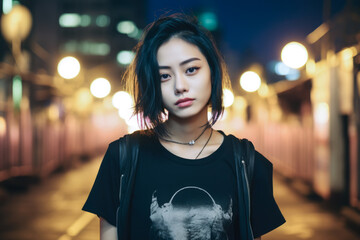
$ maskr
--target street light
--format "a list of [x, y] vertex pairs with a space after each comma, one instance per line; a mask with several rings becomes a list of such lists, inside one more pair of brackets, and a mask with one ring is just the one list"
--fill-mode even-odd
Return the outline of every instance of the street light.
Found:
[[80, 70], [80, 65], [79, 61], [76, 58], [69, 56], [62, 59], [61, 59], [58, 65], [57, 69], [60, 76], [66, 79], [70, 79], [74, 78], [79, 74]]
[[227, 89], [225, 89], [223, 90], [224, 100], [223, 98], [224, 107], [227, 108], [231, 106], [233, 104], [234, 100], [234, 95], [231, 90]]
[[103, 78], [97, 78], [92, 82], [90, 86], [90, 90], [92, 95], [98, 98], [103, 98], [107, 96], [110, 93], [111, 89], [111, 85], [109, 81], [107, 79]]
[[26, 71], [27, 69], [28, 62], [23, 54], [21, 50], [21, 43], [29, 34], [31, 30], [32, 24], [32, 16], [30, 11], [24, 6], [19, 4], [12, 7], [12, 4], [8, 4], [4, 12], [8, 13], [1, 15], [1, 31], [3, 35], [5, 40], [12, 44], [12, 53], [15, 61], [18, 68], [17, 71], [22, 72]]
[[281, 58], [283, 62], [283, 63], [292, 68], [298, 69], [305, 65], [308, 59], [308, 53], [305, 47], [301, 44], [297, 42], [290, 42], [283, 47], [281, 54]]
[[243, 89], [248, 92], [253, 92], [257, 91], [260, 88], [261, 84], [261, 80], [260, 76], [256, 73], [252, 71], [248, 71], [244, 73], [243, 73], [240, 78], [240, 84]]
[[134, 103], [132, 98], [129, 93], [128, 93], [124, 91], [118, 91], [120, 92], [116, 92], [113, 96], [112, 101], [113, 106], [118, 109], [118, 112], [119, 116], [125, 120], [129, 120], [131, 117], [133, 113], [133, 111]]
[[32, 19], [31, 12], [24, 6], [19, 4], [14, 6], [11, 11], [6, 14], [2, 15], [1, 26], [1, 30], [5, 39], [9, 42], [14, 44], [14, 40], [18, 44], [28, 36], [30, 32], [32, 24]]

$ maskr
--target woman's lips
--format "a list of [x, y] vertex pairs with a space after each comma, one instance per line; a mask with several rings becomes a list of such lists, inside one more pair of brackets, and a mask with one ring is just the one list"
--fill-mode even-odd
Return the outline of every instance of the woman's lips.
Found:
[[192, 104], [194, 100], [195, 99], [189, 98], [183, 98], [185, 99], [180, 99], [174, 104], [181, 108], [187, 107], [192, 105]]

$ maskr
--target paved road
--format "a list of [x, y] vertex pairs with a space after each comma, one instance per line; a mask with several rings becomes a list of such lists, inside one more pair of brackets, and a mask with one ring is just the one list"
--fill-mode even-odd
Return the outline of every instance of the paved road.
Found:
[[[1, 199], [0, 206], [0, 240], [7, 240], [91, 240], [99, 239], [99, 229], [97, 217], [80, 211], [93, 182], [100, 163], [100, 157], [80, 165], [70, 170], [53, 176], [36, 184], [32, 184], [28, 191], [15, 193]], [[287, 220], [284, 225], [262, 238], [266, 240], [304, 240], [308, 239], [317, 240], [360, 240], [360, 236], [345, 226], [343, 219], [322, 206], [320, 202], [311, 201], [301, 196], [291, 189], [278, 177], [274, 178], [275, 196]]]

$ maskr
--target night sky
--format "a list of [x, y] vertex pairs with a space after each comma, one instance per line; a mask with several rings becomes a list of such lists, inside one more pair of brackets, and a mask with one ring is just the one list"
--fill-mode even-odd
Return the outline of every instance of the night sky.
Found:
[[[290, 41], [295, 41], [304, 42], [306, 36], [323, 23], [323, 0], [256, 0], [252, 1], [248, 0], [184, 0], [180, 1], [158, 0], [149, 0], [148, 4], [147, 23], [151, 22], [157, 17], [167, 12], [182, 12], [189, 13], [201, 10], [206, 10], [215, 12], [218, 17], [221, 36], [223, 41], [220, 46], [221, 50], [225, 56], [228, 64], [231, 59], [241, 59], [250, 55], [260, 63], [265, 64], [273, 60], [280, 60], [280, 53], [283, 46]], [[331, 0], [331, 12], [332, 16], [339, 12], [345, 4], [346, 0]], [[227, 55], [233, 55], [233, 58]]]

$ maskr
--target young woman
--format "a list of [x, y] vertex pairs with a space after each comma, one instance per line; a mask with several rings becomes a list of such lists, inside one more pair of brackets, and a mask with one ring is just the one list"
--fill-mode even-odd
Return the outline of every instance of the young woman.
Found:
[[[233, 137], [211, 128], [223, 112], [222, 97], [223, 86], [229, 82], [223, 61], [210, 35], [192, 19], [185, 16], [174, 15], [166, 17], [162, 17], [149, 26], [137, 48], [136, 56], [127, 73], [127, 80], [132, 82], [135, 101], [135, 113], [140, 113], [144, 119], [143, 123], [147, 129], [139, 134], [138, 142], [139, 146], [138, 161], [134, 169], [132, 189], [126, 192], [128, 198], [122, 203], [119, 199], [120, 178], [122, 177], [119, 161], [119, 140], [110, 143], [91, 191], [83, 209], [98, 215], [100, 219], [101, 239], [174, 239], [178, 240], [197, 239], [260, 239], [262, 235], [283, 224], [285, 221], [273, 197], [272, 188], [272, 164], [256, 151], [253, 176], [250, 184], [250, 217], [246, 218], [243, 203], [244, 193], [238, 190], [239, 179], [234, 158]], [[212, 117], [208, 121], [208, 108], [212, 109]], [[126, 205], [125, 214], [123, 209], [118, 211], [120, 204]]]

